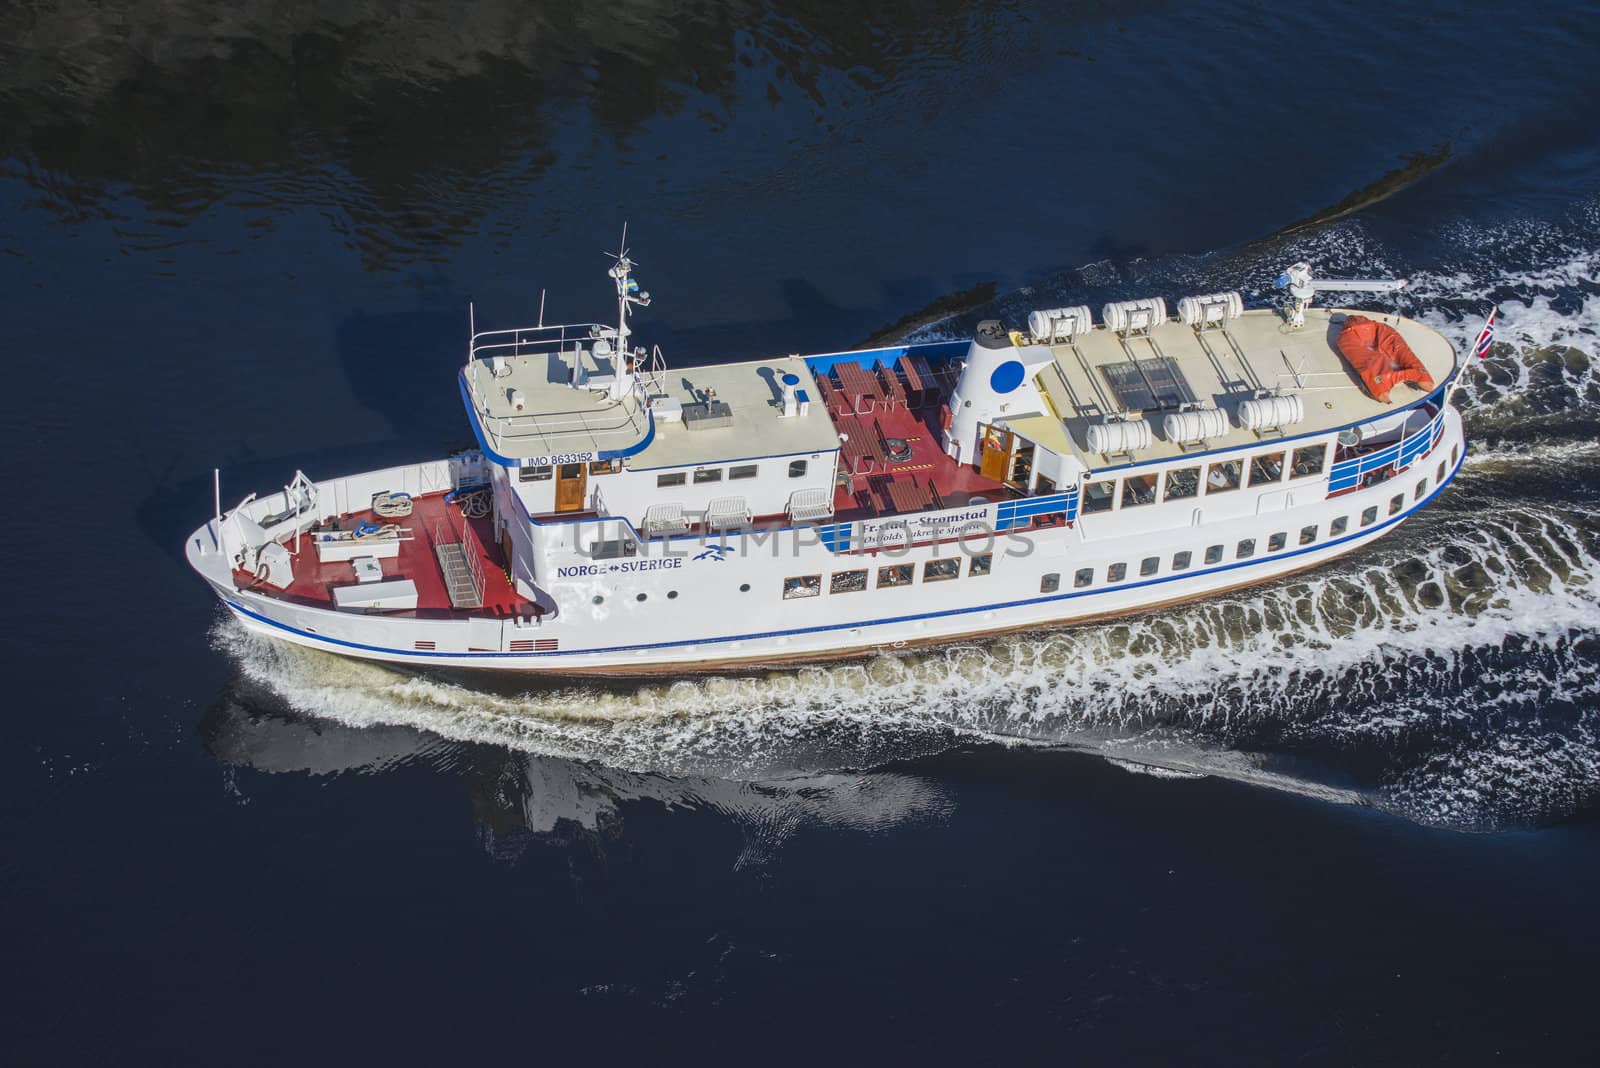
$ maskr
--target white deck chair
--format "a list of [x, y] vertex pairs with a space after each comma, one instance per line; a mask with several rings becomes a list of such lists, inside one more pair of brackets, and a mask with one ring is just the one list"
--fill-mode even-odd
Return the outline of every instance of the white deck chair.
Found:
[[643, 522], [644, 533], [648, 536], [672, 535], [686, 533], [689, 528], [689, 522], [680, 503], [664, 503], [650, 506], [647, 510]]
[[831, 517], [834, 511], [832, 494], [825, 490], [816, 488], [809, 488], [794, 491], [791, 495], [786, 510], [792, 522], [807, 522]]
[[723, 497], [713, 499], [708, 505], [705, 515], [705, 524], [708, 529], [721, 531], [751, 526], [753, 516], [744, 497]]

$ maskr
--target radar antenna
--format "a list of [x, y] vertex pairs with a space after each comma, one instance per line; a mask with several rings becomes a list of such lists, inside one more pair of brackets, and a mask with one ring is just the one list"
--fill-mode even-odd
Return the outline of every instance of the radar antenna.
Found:
[[1290, 328], [1297, 329], [1304, 325], [1306, 311], [1317, 291], [1376, 292], [1390, 292], [1402, 289], [1407, 285], [1407, 279], [1355, 279], [1313, 278], [1311, 264], [1302, 260], [1287, 268], [1273, 283], [1278, 290], [1287, 290], [1285, 312]]

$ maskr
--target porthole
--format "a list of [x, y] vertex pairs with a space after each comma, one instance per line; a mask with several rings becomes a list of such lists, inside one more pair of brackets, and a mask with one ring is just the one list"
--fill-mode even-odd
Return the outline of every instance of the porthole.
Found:
[[750, 584], [746, 583], [740, 585], [739, 592], [744, 593], [749, 592], [750, 588]]
[[641, 603], [646, 601], [648, 595], [644, 593], [640, 593], [636, 595], [636, 601], [641, 602]]
[[603, 603], [605, 598], [601, 595], [595, 595], [592, 599], [592, 603], [595, 605], [599, 605]]
[[667, 591], [666, 597], [669, 599], [676, 599], [678, 596], [678, 591], [674, 590]]

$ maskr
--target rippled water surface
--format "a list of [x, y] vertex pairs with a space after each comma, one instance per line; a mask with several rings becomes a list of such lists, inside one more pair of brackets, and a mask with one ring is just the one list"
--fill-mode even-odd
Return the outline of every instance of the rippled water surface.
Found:
[[[5, 397], [8, 575], [5, 923], [15, 988], [2, 1010], [16, 1063], [351, 1060], [642, 1054], [653, 1060], [1037, 1060], [1369, 1063], [1570, 1061], [1587, 1057], [1592, 978], [1600, 953], [1600, 327], [1600, 173], [1594, 5], [1268, 7], [1005, 3], [594, 4], [0, 4], [0, 345], [13, 371]], [[225, 496], [433, 455], [467, 438], [452, 382], [472, 301], [481, 324], [571, 318], [605, 315], [604, 258], [624, 219], [654, 301], [638, 328], [678, 363], [847, 347], [879, 334], [960, 337], [979, 318], [1042, 307], [1238, 287], [1255, 301], [1286, 262], [1413, 279], [1392, 306], [1466, 344], [1491, 302], [1501, 308], [1500, 340], [1461, 393], [1471, 451], [1460, 477], [1429, 510], [1368, 550], [1292, 579], [1146, 616], [815, 669], [599, 686], [418, 675], [267, 642], [238, 631], [184, 568], [180, 540], [210, 509], [210, 468], [222, 468]], [[951, 317], [922, 310], [956, 292], [994, 293]]]

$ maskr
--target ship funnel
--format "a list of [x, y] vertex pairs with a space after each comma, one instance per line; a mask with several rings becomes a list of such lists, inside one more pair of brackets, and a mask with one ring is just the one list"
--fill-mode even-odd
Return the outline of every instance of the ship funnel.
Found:
[[950, 399], [951, 420], [945, 434], [945, 451], [960, 462], [975, 462], [981, 428], [1008, 413], [1015, 414], [1038, 409], [1037, 392], [1029, 380], [1030, 375], [1012, 336], [997, 319], [978, 323], [962, 372]]

